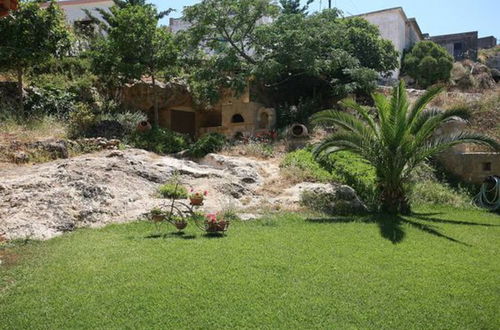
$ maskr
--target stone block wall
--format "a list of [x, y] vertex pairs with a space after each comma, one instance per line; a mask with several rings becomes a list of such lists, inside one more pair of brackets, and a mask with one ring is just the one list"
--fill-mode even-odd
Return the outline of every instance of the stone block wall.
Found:
[[465, 152], [461, 153], [450, 153], [441, 155], [440, 160], [447, 170], [456, 175], [466, 182], [477, 184], [481, 184], [487, 176], [495, 175], [500, 176], [500, 153], [488, 152]]

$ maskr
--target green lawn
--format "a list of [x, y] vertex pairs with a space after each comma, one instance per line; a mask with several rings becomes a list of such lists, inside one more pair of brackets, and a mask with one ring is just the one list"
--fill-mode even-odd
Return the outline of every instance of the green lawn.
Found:
[[408, 218], [396, 218], [400, 223], [393, 226], [387, 217], [360, 219], [339, 218], [318, 222], [307, 221], [299, 215], [287, 215], [251, 222], [234, 224], [225, 238], [208, 238], [193, 229], [188, 230], [185, 237], [168, 234], [173, 230], [165, 227], [166, 236], [162, 238], [148, 238], [154, 227], [147, 223], [113, 225], [97, 230], [82, 230], [45, 242], [34, 242], [0, 251], [11, 264], [0, 266], [0, 329], [51, 329], [96, 328], [103, 329], [150, 328], [342, 328], [405, 329], [409, 328], [470, 329], [498, 329], [500, 325], [500, 216], [480, 211], [453, 210], [444, 208], [419, 208], [421, 215]]

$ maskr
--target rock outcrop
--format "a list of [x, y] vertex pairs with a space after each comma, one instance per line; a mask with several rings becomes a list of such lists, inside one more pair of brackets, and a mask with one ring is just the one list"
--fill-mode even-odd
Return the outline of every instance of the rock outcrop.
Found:
[[235, 209], [245, 213], [245, 218], [255, 218], [254, 214], [265, 204], [277, 205], [282, 210], [292, 210], [300, 208], [301, 195], [306, 191], [319, 189], [325, 194], [332, 194], [334, 202], [345, 201], [357, 209], [364, 207], [350, 187], [324, 185], [321, 187], [306, 183], [284, 190], [281, 194], [272, 196], [264, 194], [261, 188], [270, 180], [279, 176], [279, 167], [274, 163], [243, 158], [210, 154], [198, 163], [192, 161], [163, 156], [137, 149], [121, 150], [109, 150], [32, 166], [24, 166], [0, 170], [0, 232], [8, 239], [22, 238], [47, 239], [81, 227], [101, 226], [113, 222], [123, 222], [136, 220], [148, 212], [154, 207], [165, 205], [169, 201], [158, 197], [157, 188], [175, 175], [185, 187], [201, 191], [207, 190], [209, 194], [202, 211], [213, 212], [228, 208]]

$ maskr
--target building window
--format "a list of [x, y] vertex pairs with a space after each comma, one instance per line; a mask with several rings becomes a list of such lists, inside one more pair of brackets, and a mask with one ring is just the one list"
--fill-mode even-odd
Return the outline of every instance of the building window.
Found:
[[244, 123], [244, 119], [242, 115], [240, 114], [237, 114], [233, 115], [233, 116], [231, 120], [232, 123]]
[[488, 171], [488, 172], [492, 170], [492, 165], [491, 167], [492, 163], [490, 162], [486, 162], [482, 164], [483, 166], [483, 171]]

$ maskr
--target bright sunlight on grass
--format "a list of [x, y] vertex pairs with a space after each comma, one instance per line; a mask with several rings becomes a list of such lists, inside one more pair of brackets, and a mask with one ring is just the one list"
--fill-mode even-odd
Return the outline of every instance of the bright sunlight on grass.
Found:
[[[175, 235], [173, 228], [164, 227], [166, 236], [159, 238], [147, 238], [155, 230], [152, 224], [141, 222], [79, 231], [45, 242], [34, 242], [0, 250], [4, 260], [11, 260], [13, 264], [0, 266], [0, 329], [47, 329], [98, 328], [102, 329], [153, 328], [341, 328], [406, 329], [410, 328], [487, 329], [499, 328], [500, 217], [491, 213], [434, 207], [417, 209], [420, 215], [390, 219], [386, 217], [366, 218], [306, 219], [298, 215], [285, 215], [244, 223], [234, 223], [225, 238], [208, 238], [189, 227], [184, 236]], [[400, 221], [395, 226], [389, 220]]]

